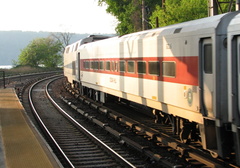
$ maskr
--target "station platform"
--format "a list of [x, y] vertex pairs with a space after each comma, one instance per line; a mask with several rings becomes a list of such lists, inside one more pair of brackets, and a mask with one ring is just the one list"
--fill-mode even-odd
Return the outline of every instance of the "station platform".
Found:
[[7, 88], [5, 89], [0, 89], [0, 168], [55, 168], [62, 167], [57, 159], [43, 139], [38, 133], [30, 121], [22, 105], [17, 97], [14, 88]]

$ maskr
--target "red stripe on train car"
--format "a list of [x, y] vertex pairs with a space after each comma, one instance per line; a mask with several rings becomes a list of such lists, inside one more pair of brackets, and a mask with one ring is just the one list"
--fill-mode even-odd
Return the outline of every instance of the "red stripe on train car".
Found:
[[[81, 71], [85, 71], [92, 72], [109, 74], [118, 75], [129, 77], [140, 78], [152, 80], [156, 80], [161, 81], [175, 83], [191, 85], [198, 86], [198, 57], [196, 56], [188, 56], [186, 57], [155, 57], [131, 58], [120, 58], [122, 59], [116, 58], [92, 59], [81, 59], [80, 63], [81, 65]], [[147, 63], [147, 67], [146, 67], [148, 70], [148, 62], [155, 61], [159, 61], [160, 63], [160, 75], [158, 76], [149, 74], [147, 69], [145, 74], [138, 74], [137, 71], [137, 66], [135, 66], [135, 73], [123, 72], [119, 72], [119, 67], [118, 65], [118, 70], [112, 70], [112, 64], [111, 66], [111, 70], [102, 69], [90, 69], [92, 68], [85, 69], [84, 66], [84, 62], [87, 61], [108, 61], [113, 62], [126, 61], [144, 61]], [[175, 77], [173, 77], [163, 76], [162, 63], [164, 62], [175, 62], [176, 68], [176, 73]]]

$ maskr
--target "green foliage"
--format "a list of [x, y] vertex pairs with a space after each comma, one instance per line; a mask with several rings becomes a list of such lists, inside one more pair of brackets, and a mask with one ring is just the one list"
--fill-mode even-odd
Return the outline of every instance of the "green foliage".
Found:
[[159, 19], [159, 23], [160, 27], [177, 23], [185, 22], [186, 21], [193, 20], [205, 17], [209, 16], [208, 15], [208, 0], [166, 0], [163, 8], [158, 5], [150, 18], [151, 21], [150, 21], [152, 25], [156, 26], [155, 21], [156, 23], [156, 17], [160, 18]]
[[37, 67], [38, 66], [43, 65], [46, 67], [56, 67], [62, 63], [62, 57], [60, 53], [62, 44], [60, 42], [56, 41], [49, 37], [50, 38], [37, 38], [30, 42], [28, 46], [22, 50], [18, 58], [18, 65], [28, 65], [33, 67]]
[[[160, 26], [164, 26], [168, 25], [182, 22], [202, 18], [208, 16], [208, 0], [145, 0], [145, 9], [147, 14], [145, 23], [146, 21], [148, 24], [148, 28], [156, 28], [156, 17], [160, 18], [159, 19]], [[116, 28], [116, 32], [121, 35], [122, 35], [142, 30], [142, 0], [98, 0], [99, 5], [107, 4], [107, 12], [113, 15], [117, 18], [119, 22]], [[166, 2], [163, 5], [162, 2]]]
[[[107, 4], [107, 12], [111, 14], [117, 18], [119, 22], [116, 28], [116, 32], [120, 35], [122, 35], [142, 30], [142, 0], [118, 0], [120, 1], [114, 0], [99, 0], [99, 5]], [[145, 0], [145, 7], [147, 14], [146, 22], [148, 22], [148, 19], [151, 15], [154, 10], [156, 5], [161, 5], [162, 1], [156, 0]]]

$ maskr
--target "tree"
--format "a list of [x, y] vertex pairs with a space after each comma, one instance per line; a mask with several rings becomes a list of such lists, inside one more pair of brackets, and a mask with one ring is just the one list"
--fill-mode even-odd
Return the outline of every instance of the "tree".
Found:
[[58, 41], [58, 42], [62, 44], [61, 46], [62, 50], [61, 48], [62, 53], [64, 53], [65, 48], [68, 44], [69, 46], [69, 43], [71, 39], [74, 34], [69, 32], [59, 32], [55, 33], [51, 33], [50, 36], [51, 37], [52, 37]]
[[156, 19], [156, 17], [158, 17], [160, 26], [165, 26], [177, 23], [185, 22], [186, 21], [193, 20], [205, 17], [209, 16], [208, 15], [208, 0], [165, 0], [165, 3], [161, 6], [157, 5], [155, 10], [150, 18], [151, 21], [150, 21], [152, 25], [155, 25]]
[[49, 37], [47, 38], [37, 38], [30, 42], [27, 47], [22, 50], [18, 58], [18, 65], [27, 65], [31, 66], [36, 67], [40, 65], [44, 65], [46, 67], [56, 67], [62, 63], [62, 57], [60, 53], [62, 44], [58, 41], [53, 40], [53, 38]]
[[[108, 6], [106, 11], [111, 14], [117, 18], [119, 22], [116, 28], [116, 32], [121, 35], [143, 30], [142, 29], [142, 12], [141, 14], [142, 6], [142, 2], [143, 0], [123, 0], [119, 1], [113, 0], [99, 0], [99, 5], [107, 4]], [[144, 7], [146, 11], [146, 20], [145, 20], [149, 25], [149, 18], [154, 10], [156, 5], [161, 5], [162, 2], [158, 0], [144, 0], [145, 1], [145, 5]]]

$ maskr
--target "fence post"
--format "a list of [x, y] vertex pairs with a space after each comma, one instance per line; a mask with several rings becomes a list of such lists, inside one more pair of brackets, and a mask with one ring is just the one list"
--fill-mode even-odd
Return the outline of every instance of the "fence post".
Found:
[[5, 71], [0, 71], [1, 72], [3, 73], [3, 84], [4, 90], [6, 88], [5, 85]]

